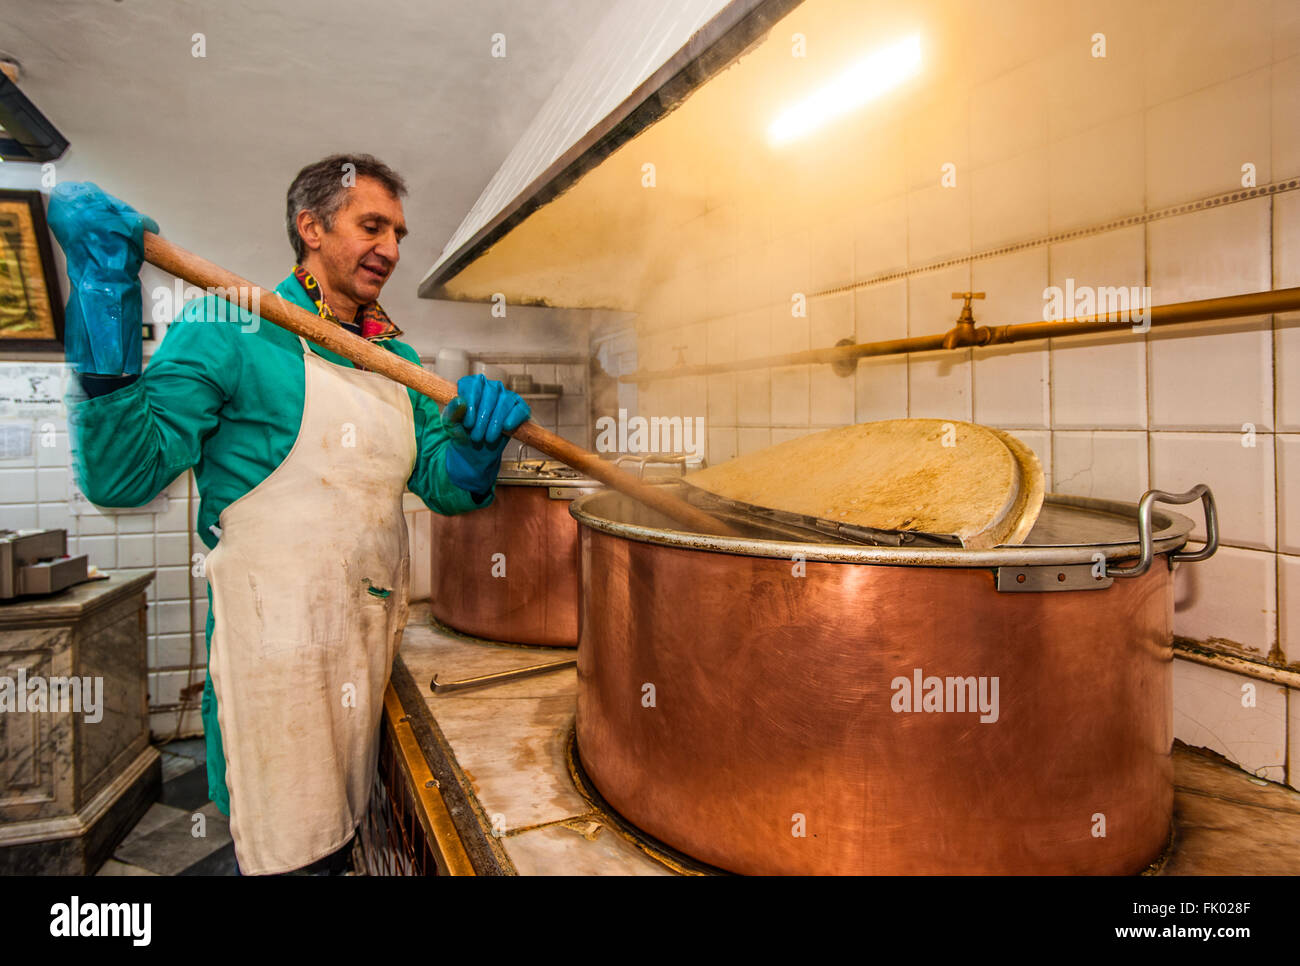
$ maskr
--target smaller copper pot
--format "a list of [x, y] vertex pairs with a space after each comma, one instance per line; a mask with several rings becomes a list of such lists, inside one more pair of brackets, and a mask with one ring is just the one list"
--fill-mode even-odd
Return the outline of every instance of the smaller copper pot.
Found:
[[495, 501], [485, 509], [452, 516], [432, 516], [432, 613], [436, 619], [462, 633], [495, 641], [559, 647], [577, 647], [578, 525], [568, 512], [571, 500], [600, 486], [597, 482], [553, 462], [530, 461], [505, 465], [498, 478]]

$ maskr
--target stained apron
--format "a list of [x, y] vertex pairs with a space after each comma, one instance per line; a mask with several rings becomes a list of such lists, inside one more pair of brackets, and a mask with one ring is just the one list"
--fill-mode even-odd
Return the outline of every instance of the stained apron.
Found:
[[334, 852], [347, 841], [363, 818], [376, 765], [383, 695], [408, 613], [409, 547], [401, 501], [418, 453], [408, 389], [382, 375], [333, 364], [312, 353], [302, 337], [306, 393], [298, 437], [286, 459], [260, 484], [225, 508], [219, 517], [220, 541], [205, 563], [215, 617], [209, 662], [225, 756], [231, 831], [238, 863], [244, 874], [273, 874], [299, 868]]

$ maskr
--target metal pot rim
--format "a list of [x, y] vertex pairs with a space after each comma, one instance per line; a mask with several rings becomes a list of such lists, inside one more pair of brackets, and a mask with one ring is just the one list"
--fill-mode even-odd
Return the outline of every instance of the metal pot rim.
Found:
[[[943, 567], [993, 567], [1095, 563], [1095, 554], [1102, 553], [1108, 561], [1138, 557], [1141, 551], [1137, 536], [1137, 504], [1059, 494], [1048, 494], [1044, 503], [1130, 518], [1134, 521], [1133, 540], [1124, 542], [1005, 546], [980, 551], [953, 547], [895, 547], [707, 535], [668, 528], [620, 522], [600, 514], [600, 502], [629, 499], [612, 490], [602, 490], [579, 497], [570, 507], [570, 513], [580, 524], [600, 532], [643, 543], [743, 556], [884, 565]], [[1159, 555], [1185, 546], [1194, 524], [1187, 516], [1160, 509], [1153, 514], [1153, 552]]]
[[496, 483], [497, 487], [506, 486], [529, 487], [555, 487], [584, 488], [588, 489], [601, 486], [600, 481], [587, 477], [552, 478], [540, 477], [531, 478], [513, 477], [498, 477]]
[[590, 488], [601, 485], [598, 481], [588, 476], [580, 474], [558, 461], [537, 459], [539, 460], [513, 460], [503, 462], [499, 470], [496, 482], [497, 487], [504, 486]]

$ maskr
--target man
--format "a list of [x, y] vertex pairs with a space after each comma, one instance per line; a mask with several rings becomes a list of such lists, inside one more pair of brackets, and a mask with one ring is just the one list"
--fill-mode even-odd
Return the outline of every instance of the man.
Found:
[[[67, 255], [71, 288], [65, 352], [78, 375], [68, 399], [75, 473], [89, 500], [104, 506], [137, 506], [149, 501], [183, 471], [194, 466], [200, 497], [198, 532], [206, 546], [208, 674], [202, 704], [211, 798], [230, 818], [238, 868], [245, 874], [341, 871], [365, 808], [376, 760], [383, 693], [407, 616], [409, 558], [401, 494], [409, 487], [435, 512], [454, 514], [489, 505], [507, 435], [529, 418], [528, 404], [497, 382], [466, 376], [445, 420], [432, 400], [237, 308], [213, 295], [186, 304], [142, 375], [140, 346], [142, 234], [157, 225], [92, 185], [72, 184], [55, 189], [49, 221]], [[417, 364], [417, 357], [376, 299], [399, 260], [405, 186], [398, 174], [368, 155], [335, 155], [303, 168], [287, 192], [287, 228], [298, 262], [276, 290], [282, 297]]]

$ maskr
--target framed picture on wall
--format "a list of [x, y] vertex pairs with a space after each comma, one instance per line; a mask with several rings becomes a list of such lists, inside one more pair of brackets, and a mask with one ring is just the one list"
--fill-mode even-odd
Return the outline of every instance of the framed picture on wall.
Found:
[[63, 349], [63, 312], [49, 232], [46, 224], [42, 194], [37, 191], [0, 190], [0, 354], [12, 351], [50, 351]]

